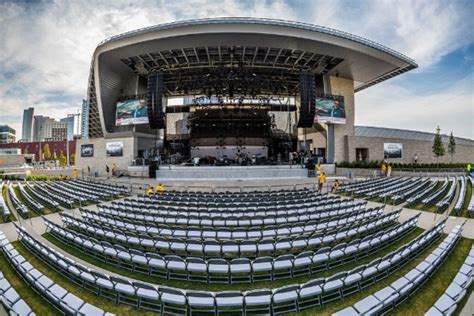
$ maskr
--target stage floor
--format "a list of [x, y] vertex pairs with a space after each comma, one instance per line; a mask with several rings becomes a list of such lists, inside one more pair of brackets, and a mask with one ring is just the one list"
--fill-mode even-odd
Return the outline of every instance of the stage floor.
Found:
[[229, 179], [236, 180], [265, 179], [300, 179], [307, 178], [308, 174], [307, 169], [303, 168], [299, 165], [252, 166], [188, 166], [166, 165], [161, 165], [157, 173], [157, 179], [164, 180], [218, 180], [220, 179], [225, 180]]

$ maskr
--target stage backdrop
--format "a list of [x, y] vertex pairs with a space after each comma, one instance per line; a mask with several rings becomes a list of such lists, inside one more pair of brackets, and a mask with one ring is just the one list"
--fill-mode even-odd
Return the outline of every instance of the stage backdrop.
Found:
[[131, 125], [145, 124], [149, 123], [148, 114], [145, 99], [135, 99], [133, 100], [129, 100], [117, 103], [116, 112], [116, 126]]
[[315, 103], [316, 109], [314, 122], [318, 123], [346, 124], [346, 117], [344, 103], [342, 100], [338, 100], [327, 98], [317, 98]]
[[400, 143], [384, 143], [384, 157], [387, 158], [402, 158], [402, 144]]

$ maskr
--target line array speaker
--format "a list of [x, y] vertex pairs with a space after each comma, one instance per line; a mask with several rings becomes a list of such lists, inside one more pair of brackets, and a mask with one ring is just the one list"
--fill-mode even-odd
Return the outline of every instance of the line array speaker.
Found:
[[148, 75], [147, 92], [147, 108], [148, 112], [149, 124], [152, 129], [161, 129], [165, 128], [165, 114], [163, 111], [163, 92], [164, 88], [163, 77], [163, 72], [155, 72]]
[[315, 89], [315, 78], [313, 73], [307, 72], [301, 72], [300, 75], [300, 84], [299, 89], [300, 97], [300, 101], [299, 118], [297, 126], [300, 127], [312, 127], [313, 125], [316, 110], [315, 105], [315, 96], [316, 98]]

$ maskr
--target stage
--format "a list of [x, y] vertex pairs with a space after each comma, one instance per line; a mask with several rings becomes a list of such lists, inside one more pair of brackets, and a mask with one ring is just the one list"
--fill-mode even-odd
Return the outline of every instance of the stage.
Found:
[[168, 165], [161, 165], [157, 173], [157, 179], [162, 180], [238, 180], [261, 179], [302, 179], [307, 178], [308, 174], [307, 169], [303, 168], [299, 165], [282, 165], [242, 166], [190, 166]]

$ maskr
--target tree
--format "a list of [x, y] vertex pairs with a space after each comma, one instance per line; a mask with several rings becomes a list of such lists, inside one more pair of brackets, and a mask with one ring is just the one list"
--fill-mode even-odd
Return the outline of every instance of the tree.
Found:
[[75, 154], [71, 154], [70, 157], [69, 161], [70, 159], [70, 165], [75, 165]]
[[434, 154], [437, 159], [441, 156], [444, 156], [445, 152], [445, 150], [440, 133], [440, 129], [438, 125], [437, 130], [437, 131], [434, 138], [434, 144], [433, 142], [432, 150]]
[[45, 160], [50, 160], [51, 156], [51, 153], [50, 148], [48, 143], [46, 143], [43, 147], [43, 156]]
[[451, 131], [448, 147], [448, 152], [451, 156], [451, 162], [453, 162], [453, 157], [455, 153], [456, 149], [456, 144], [455, 139], [452, 132]]
[[59, 159], [59, 163], [60, 167], [64, 167], [67, 163], [67, 159], [62, 150], [60, 152]]

